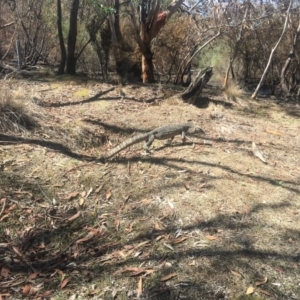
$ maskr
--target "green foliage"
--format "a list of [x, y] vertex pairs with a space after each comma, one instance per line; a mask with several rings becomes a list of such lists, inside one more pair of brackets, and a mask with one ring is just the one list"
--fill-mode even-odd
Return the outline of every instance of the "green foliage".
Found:
[[216, 40], [212, 46], [209, 46], [205, 49], [198, 55], [196, 59], [198, 58], [198, 65], [199, 69], [202, 69], [207, 67], [208, 66], [212, 66], [214, 69], [214, 76], [213, 74], [214, 79], [215, 79], [221, 83], [223, 81], [229, 61], [230, 57], [230, 49], [228, 45], [224, 39], [218, 39], [220, 40]]

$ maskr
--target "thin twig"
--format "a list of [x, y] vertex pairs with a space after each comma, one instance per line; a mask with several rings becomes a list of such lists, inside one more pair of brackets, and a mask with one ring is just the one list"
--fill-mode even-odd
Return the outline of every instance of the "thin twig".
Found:
[[37, 185], [42, 193], [46, 198], [46, 199], [50, 201], [50, 203], [52, 203], [51, 199], [48, 197], [42, 189], [40, 185], [39, 184], [38, 182]]
[[33, 272], [36, 272], [35, 268], [29, 263], [26, 260], [24, 256], [19, 250], [19, 249], [13, 246], [12, 247], [12, 248], [15, 254], [19, 257], [21, 261], [27, 265]]

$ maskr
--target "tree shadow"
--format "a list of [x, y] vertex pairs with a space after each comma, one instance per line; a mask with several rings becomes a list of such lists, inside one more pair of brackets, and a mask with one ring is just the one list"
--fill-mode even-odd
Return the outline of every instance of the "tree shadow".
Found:
[[[273, 204], [256, 204], [250, 212], [237, 214], [227, 213], [220, 213], [206, 220], [194, 222], [193, 224], [179, 226], [178, 219], [175, 214], [172, 218], [163, 218], [164, 228], [160, 229], [150, 227], [142, 233], [138, 230], [128, 231], [126, 226], [116, 227], [115, 218], [124, 218], [130, 223], [149, 216], [162, 218], [164, 213], [156, 204], [149, 208], [141, 207], [139, 203], [134, 201], [122, 203], [117, 198], [110, 206], [106, 203], [97, 203], [97, 214], [91, 214], [90, 208], [66, 210], [64, 205], [41, 210], [38, 205], [32, 207], [35, 220], [35, 226], [28, 230], [26, 221], [22, 226], [18, 225], [18, 231], [14, 236], [0, 229], [2, 243], [8, 244], [1, 253], [5, 257], [15, 257], [9, 264], [0, 258], [0, 265], [9, 267], [11, 273], [27, 278], [29, 274], [37, 272], [53, 279], [44, 282], [46, 288], [50, 289], [60, 282], [55, 276], [55, 270], [59, 270], [74, 277], [77, 271], [80, 275], [80, 282], [93, 280], [100, 281], [108, 274], [117, 280], [120, 273], [115, 273], [127, 266], [142, 266], [146, 269], [155, 267], [156, 276], [144, 287], [143, 296], [147, 299], [163, 299], [176, 300], [181, 295], [189, 299], [216, 299], [216, 290], [209, 278], [216, 276], [216, 284], [222, 287], [219, 296], [226, 293], [227, 278], [230, 271], [236, 268], [243, 268], [252, 280], [256, 280], [260, 277], [262, 272], [256, 269], [253, 260], [265, 264], [282, 263], [296, 263], [300, 261], [300, 256], [275, 249], [263, 250], [255, 246], [256, 239], [263, 238], [258, 235], [249, 234], [257, 227], [256, 221], [252, 219], [251, 214], [268, 209], [279, 211], [292, 205], [288, 200]], [[32, 192], [34, 196], [28, 196], [27, 203], [23, 203], [14, 214], [11, 222], [18, 224], [18, 214], [21, 214], [31, 201], [32, 205], [43, 196], [30, 181], [24, 177], [14, 174], [15, 178], [13, 182], [10, 172], [3, 172], [0, 177], [0, 189], [5, 192], [8, 200], [12, 199], [11, 189], [7, 188], [3, 189], [9, 181], [14, 183], [10, 187], [18, 188], [21, 184], [27, 192]], [[192, 243], [182, 246], [171, 241], [177, 238], [177, 232], [182, 232], [182, 236], [189, 236], [193, 241], [193, 233], [198, 231], [200, 241], [206, 235], [215, 235], [220, 242], [207, 244], [202, 248]], [[176, 273], [181, 264], [185, 264], [193, 259], [200, 259], [209, 262], [209, 267], [199, 265], [186, 269], [186, 278], [175, 279], [175, 283], [166, 284], [161, 278], [170, 274]], [[277, 231], [278, 238], [287, 241], [292, 237], [295, 242], [300, 238], [300, 232], [278, 226]], [[285, 299], [287, 295], [283, 290], [270, 284], [268, 286], [277, 297]], [[157, 268], [165, 261], [172, 262], [172, 268]], [[143, 194], [146, 199], [157, 192], [152, 190]], [[4, 291], [10, 289], [4, 285], [7, 280], [3, 280], [0, 286]], [[121, 211], [122, 205], [131, 205], [127, 210]], [[268, 220], [264, 220], [259, 226], [268, 226]], [[166, 248], [164, 244], [170, 244], [171, 249]], [[56, 246], [58, 237], [60, 246]], [[235, 248], [231, 248], [231, 244], [236, 244]], [[74, 217], [80, 210], [80, 215]], [[91, 232], [95, 235], [88, 237]], [[131, 209], [134, 205], [138, 209]], [[146, 242], [147, 246], [140, 246]], [[167, 189], [166, 185], [160, 188]], [[5, 220], [4, 226], [8, 227]], [[148, 251], [149, 246], [152, 250]]]
[[210, 103], [212, 103], [216, 105], [219, 105], [225, 108], [231, 108], [233, 107], [233, 103], [223, 100], [217, 100], [208, 96], [202, 96], [198, 98], [192, 104], [196, 107], [201, 109], [206, 108], [208, 107]]
[[[274, 179], [270, 177], [266, 177], [258, 175], [248, 174], [242, 173], [228, 166], [224, 166], [219, 164], [215, 164], [203, 161], [200, 161], [185, 159], [184, 162], [191, 165], [199, 165], [212, 167], [221, 169], [231, 174], [235, 174], [241, 176], [241, 178], [248, 178], [268, 183], [275, 186], [280, 186], [285, 189], [291, 191], [295, 192], [299, 194], [300, 192], [298, 188], [299, 184], [298, 182], [281, 179]], [[142, 157], [142, 161], [147, 161], [152, 164], [163, 165], [176, 170], [180, 170], [183, 168], [176, 164], [182, 162], [180, 159], [174, 158], [157, 158], [149, 156]], [[127, 158], [116, 158], [110, 162], [113, 163], [128, 164], [128, 161], [133, 162], [137, 162], [141, 160], [141, 157], [136, 156], [129, 159]], [[292, 185], [296, 187], [290, 187], [289, 185]], [[175, 147], [179, 145], [174, 145]]]
[[68, 106], [81, 105], [87, 103], [93, 102], [101, 100], [117, 100], [121, 98], [119, 97], [108, 97], [104, 99], [105, 98], [98, 99], [102, 96], [114, 90], [116, 88], [114, 87], [111, 88], [102, 92], [102, 91], [87, 99], [78, 101], [70, 102], [64, 102], [47, 103], [40, 101], [39, 100], [39, 105], [43, 107], [61, 107]]
[[113, 133], [121, 133], [130, 135], [136, 132], [145, 133], [150, 131], [154, 128], [148, 129], [138, 129], [130, 127], [126, 127], [126, 128], [110, 124], [105, 123], [98, 119], [94, 119], [86, 118], [82, 120], [87, 123], [88, 123], [102, 127], [106, 130]]
[[35, 139], [26, 138], [11, 136], [3, 134], [0, 134], [0, 144], [4, 145], [27, 144], [32, 144], [41, 146], [61, 153], [77, 160], [86, 161], [95, 161], [95, 162], [99, 161], [99, 158], [91, 156], [76, 153], [71, 150], [66, 146], [60, 143], [52, 141], [50, 141]]

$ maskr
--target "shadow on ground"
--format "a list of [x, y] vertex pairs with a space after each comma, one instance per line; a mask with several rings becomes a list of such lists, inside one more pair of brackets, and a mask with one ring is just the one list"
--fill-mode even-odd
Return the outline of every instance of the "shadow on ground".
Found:
[[[268, 226], [268, 219], [259, 225], [251, 214], [267, 209], [279, 211], [291, 205], [288, 200], [270, 205], [259, 204], [253, 207], [250, 213], [239, 214], [219, 213], [214, 217], [186, 226], [179, 226], [176, 214], [165, 216], [158, 205], [154, 204], [150, 207], [141, 206], [141, 203], [131, 199], [104, 201], [95, 196], [93, 207], [75, 207], [63, 204], [55, 205], [45, 198], [44, 182], [28, 180], [13, 173], [5, 171], [0, 174], [0, 198], [5, 197], [7, 202], [4, 212], [8, 217], [3, 219], [0, 239], [2, 244], [0, 266], [9, 268], [11, 276], [1, 281], [0, 287], [3, 292], [14, 292], [16, 280], [13, 274], [18, 274], [17, 279], [24, 278], [23, 286], [29, 274], [38, 273], [36, 282], [43, 282], [44, 290], [55, 290], [61, 283], [60, 271], [66, 274], [77, 287], [94, 282], [102, 282], [106, 285], [111, 285], [111, 277], [117, 282], [122, 276], [128, 278], [126, 267], [137, 267], [136, 274], [132, 273], [130, 281], [135, 292], [137, 286], [135, 278], [143, 275], [143, 299], [195, 299], [220, 299], [225, 298], [232, 283], [229, 272], [238, 268], [246, 271], [247, 280], [254, 282], [260, 278], [266, 267], [284, 266], [283, 272], [289, 272], [290, 276], [295, 276], [297, 271], [291, 266], [300, 262], [300, 255], [289, 251], [280, 251], [274, 244], [274, 249], [262, 250], [255, 246], [261, 236], [253, 234], [258, 226]], [[277, 240], [286, 243], [299, 240], [300, 232], [280, 227], [276, 228]], [[289, 299], [291, 291], [297, 292], [295, 286], [287, 291], [269, 283], [267, 287], [271, 294], [280, 299]], [[185, 272], [185, 276], [171, 281], [161, 279], [166, 275]], [[163, 229], [157, 229], [151, 220], [161, 220]], [[179, 237], [188, 237], [189, 243], [177, 243]], [[205, 235], [217, 237], [209, 243], [205, 242]], [[127, 299], [134, 299], [134, 292], [127, 290]], [[17, 192], [23, 192], [24, 196], [15, 201]], [[171, 266], [165, 268], [165, 262], [171, 262]], [[146, 277], [147, 270], [155, 270]], [[259, 180], [270, 180], [266, 178], [255, 177]], [[151, 159], [151, 163], [159, 163], [155, 159]], [[227, 172], [237, 172], [229, 168]], [[51, 195], [49, 188], [45, 193]], [[12, 204], [17, 205], [9, 210]], [[12, 258], [9, 262], [5, 257]], [[134, 222], [141, 223], [133, 226]], [[152, 196], [145, 194], [146, 198]], [[174, 167], [168, 162], [169, 167]], [[296, 244], [292, 243], [291, 248]]]

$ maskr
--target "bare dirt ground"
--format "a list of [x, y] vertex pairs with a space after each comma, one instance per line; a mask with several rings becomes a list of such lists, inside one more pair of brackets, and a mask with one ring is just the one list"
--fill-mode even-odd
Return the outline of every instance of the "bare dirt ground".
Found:
[[[260, 99], [251, 102], [246, 94], [239, 103], [227, 103], [221, 91], [210, 87], [206, 88], [202, 96], [211, 101], [207, 107], [200, 108], [182, 103], [174, 96], [178, 91], [161, 85], [145, 86], [133, 85], [123, 88], [124, 98], [115, 86], [92, 81], [62, 77], [58, 79], [24, 81], [18, 80], [1, 82], [2, 98], [8, 95], [19, 102], [32, 119], [29, 131], [18, 127], [0, 133], [0, 299], [230, 299], [300, 299], [300, 107], [294, 104], [279, 104], [273, 99]], [[199, 124], [207, 134], [183, 144], [178, 136], [170, 146], [163, 141], [154, 141], [151, 156], [144, 155], [141, 143], [126, 149], [104, 164], [98, 159], [125, 139], [165, 124], [182, 123], [190, 121]], [[252, 149], [253, 141], [268, 163], [254, 156]]]

